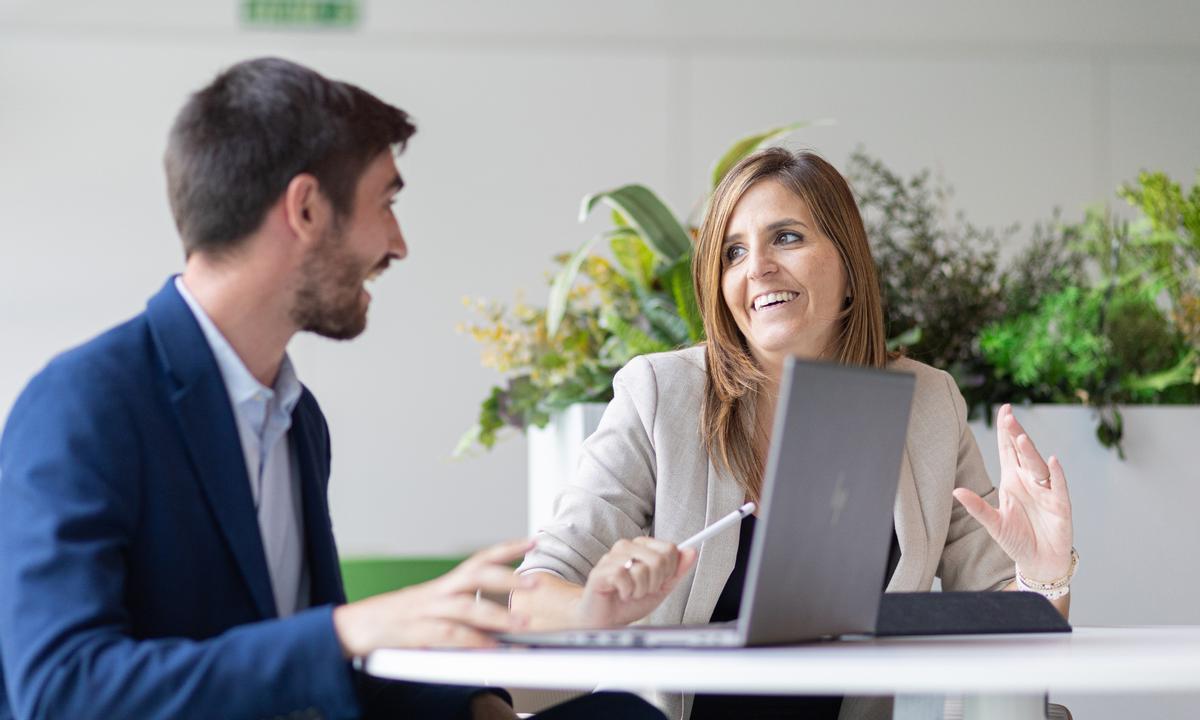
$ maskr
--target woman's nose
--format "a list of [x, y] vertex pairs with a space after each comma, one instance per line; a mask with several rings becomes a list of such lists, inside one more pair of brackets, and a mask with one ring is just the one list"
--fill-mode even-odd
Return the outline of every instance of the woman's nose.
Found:
[[747, 258], [748, 262], [748, 277], [751, 279], [758, 279], [766, 276], [776, 271], [777, 266], [771, 254], [769, 249], [751, 249]]

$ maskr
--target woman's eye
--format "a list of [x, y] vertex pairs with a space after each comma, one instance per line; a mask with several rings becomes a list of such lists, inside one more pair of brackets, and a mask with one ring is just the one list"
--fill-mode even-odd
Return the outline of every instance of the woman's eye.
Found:
[[803, 236], [792, 232], [783, 232], [777, 238], [777, 242], [780, 244], [790, 244], [803, 241]]
[[724, 253], [726, 262], [732, 262], [741, 257], [745, 253], [745, 249], [739, 245], [735, 245], [727, 248]]

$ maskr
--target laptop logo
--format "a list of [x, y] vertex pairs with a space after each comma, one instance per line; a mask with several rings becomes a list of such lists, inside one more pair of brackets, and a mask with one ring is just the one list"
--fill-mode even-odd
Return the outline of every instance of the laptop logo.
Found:
[[833, 512], [831, 524], [835, 526], [838, 522], [841, 514], [848, 502], [849, 494], [845, 487], [845, 470], [839, 472], [832, 495], [830, 506]]

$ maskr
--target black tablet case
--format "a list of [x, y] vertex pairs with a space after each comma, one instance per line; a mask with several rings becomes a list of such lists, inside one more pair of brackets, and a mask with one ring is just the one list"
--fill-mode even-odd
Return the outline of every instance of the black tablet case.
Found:
[[924, 635], [1072, 632], [1071, 626], [1048, 600], [1039, 594], [1030, 592], [931, 592], [927, 593], [883, 593], [878, 615], [876, 637]]

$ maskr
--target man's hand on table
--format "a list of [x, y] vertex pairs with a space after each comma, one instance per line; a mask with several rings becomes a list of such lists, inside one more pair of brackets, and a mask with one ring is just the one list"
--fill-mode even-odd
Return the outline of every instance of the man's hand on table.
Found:
[[497, 645], [491, 633], [519, 631], [527, 626], [527, 619], [492, 601], [475, 599], [477, 591], [506, 595], [513, 590], [530, 585], [532, 580], [516, 576], [508, 563], [520, 558], [533, 547], [532, 541], [524, 539], [499, 544], [478, 552], [444, 575], [428, 582], [337, 607], [333, 612], [333, 623], [345, 657], [364, 656], [379, 648], [490, 647]]

